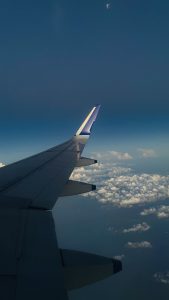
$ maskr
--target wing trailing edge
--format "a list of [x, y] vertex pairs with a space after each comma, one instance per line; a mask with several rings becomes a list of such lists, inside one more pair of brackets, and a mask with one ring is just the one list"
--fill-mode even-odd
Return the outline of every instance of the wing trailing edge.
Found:
[[65, 186], [64, 189], [61, 194], [60, 197], [69, 196], [71, 196], [79, 194], [91, 192], [91, 191], [96, 190], [96, 186], [95, 185], [82, 182], [77, 181], [69, 180]]
[[83, 167], [95, 164], [97, 163], [97, 160], [89, 158], [83, 157], [82, 157], [77, 161], [76, 168], [81, 167]]
[[69, 291], [75, 289], [80, 288], [106, 278], [121, 271], [122, 271], [122, 265], [121, 261], [113, 258], [110, 258], [94, 254], [88, 253], [72, 250], [64, 249], [60, 249], [60, 252], [62, 260], [65, 280], [66, 286]]

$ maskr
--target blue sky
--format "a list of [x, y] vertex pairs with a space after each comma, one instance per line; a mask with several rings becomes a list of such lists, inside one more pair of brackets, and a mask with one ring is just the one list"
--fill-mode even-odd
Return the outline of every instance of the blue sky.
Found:
[[169, 58], [168, 54], [169, 46], [168, 34], [169, 30], [169, 1], [111, 1], [110, 9], [106, 10], [106, 1], [56, 1], [52, 0], [16, 1], [1, 1], [0, 18], [1, 51], [0, 58], [1, 67], [0, 74], [1, 85], [0, 94], [0, 104], [1, 116], [0, 123], [1, 145], [1, 159], [7, 163], [45, 148], [63, 140], [71, 136], [93, 104], [102, 103], [102, 108], [97, 125], [96, 134], [91, 145], [91, 151], [95, 146], [116, 147], [122, 151], [129, 147], [154, 147], [164, 149], [167, 144], [169, 124], [168, 118], [169, 108], [168, 74]]
[[[118, 0], [110, 1], [110, 8], [106, 9], [106, 0], [79, 1], [75, 0], [0, 0], [0, 66], [0, 109], [1, 113], [0, 124], [0, 162], [9, 163], [57, 144], [74, 134], [91, 107], [97, 103], [102, 105], [92, 137], [84, 152], [97, 158], [101, 163], [86, 170], [75, 171], [74, 178], [96, 183], [98, 188], [95, 194], [91, 196], [58, 200], [54, 213], [58, 239], [61, 245], [105, 255], [124, 255], [124, 271], [116, 277], [99, 285], [87, 287], [86, 292], [77, 290], [72, 299], [105, 298], [105, 291], [108, 291], [107, 299], [111, 299], [114, 294], [118, 297], [131, 299], [151, 297], [153, 292], [154, 299], [168, 299], [168, 285], [160, 285], [163, 278], [169, 283], [168, 252], [168, 236], [169, 208], [168, 204], [169, 122], [169, 91], [168, 87], [169, 71], [169, 2], [164, 0]], [[149, 230], [144, 231], [144, 226], [149, 226]], [[126, 229], [130, 231], [124, 235]]]

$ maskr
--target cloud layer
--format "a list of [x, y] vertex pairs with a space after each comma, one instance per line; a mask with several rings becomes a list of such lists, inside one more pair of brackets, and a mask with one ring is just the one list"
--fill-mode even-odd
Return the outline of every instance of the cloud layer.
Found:
[[142, 241], [140, 242], [128, 242], [126, 245], [127, 248], [135, 248], [133, 249], [140, 248], [152, 248], [152, 246], [150, 242], [146, 241]]
[[123, 233], [138, 232], [144, 232], [149, 230], [150, 228], [150, 227], [147, 223], [143, 222], [144, 223], [134, 225], [131, 227], [123, 230]]
[[164, 176], [157, 174], [135, 174], [131, 168], [117, 166], [112, 164], [104, 163], [100, 163], [94, 166], [86, 168], [80, 168], [75, 170], [72, 175], [71, 179], [87, 182], [91, 182], [96, 183], [97, 187], [97, 191], [93, 193], [93, 192], [87, 195], [93, 196], [103, 203], [110, 203], [117, 206], [124, 207], [130, 207], [134, 205], [149, 203], [161, 200], [164, 200], [169, 197], [169, 176]]

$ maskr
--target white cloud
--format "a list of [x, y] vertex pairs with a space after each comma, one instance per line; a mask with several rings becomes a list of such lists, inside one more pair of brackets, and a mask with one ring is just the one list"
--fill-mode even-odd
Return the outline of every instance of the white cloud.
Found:
[[106, 4], [106, 8], [108, 11], [111, 7], [111, 3], [109, 2], [107, 3]]
[[139, 242], [128, 242], [126, 245], [126, 247], [131, 248], [135, 248], [133, 249], [140, 248], [152, 248], [152, 246], [150, 242], [146, 241], [143, 241]]
[[165, 271], [167, 272], [156, 272], [153, 277], [155, 278], [155, 280], [164, 284], [169, 284], [169, 271]]
[[[131, 160], [135, 158], [138, 158], [138, 154], [137, 156], [136, 154], [134, 158], [130, 153], [126, 152], [111, 150], [110, 151], [98, 152], [94, 152], [92, 153], [94, 157], [100, 159], [98, 160], [108, 161], [112, 160], [113, 161], [127, 161]], [[139, 155], [140, 158], [153, 158], [157, 157], [157, 154], [154, 149], [148, 148], [138, 148], [137, 151]]]
[[0, 163], [0, 168], [5, 166], [6, 165], [1, 162]]
[[152, 208], [154, 207], [148, 209], [144, 209], [140, 214], [143, 216], [152, 215], [150, 214], [155, 214], [156, 212], [156, 208]]
[[147, 223], [143, 222], [144, 223], [134, 225], [130, 228], [126, 229], [123, 230], [123, 233], [136, 232], [144, 232], [150, 229], [150, 227]]
[[112, 151], [97, 152], [93, 152], [92, 155], [93, 156], [98, 159], [101, 160], [105, 161], [103, 162], [109, 161], [109, 163], [111, 159], [112, 163], [115, 163], [115, 161], [125, 161], [132, 160], [133, 158], [128, 152], [124, 152], [111, 150]]
[[119, 255], [113, 256], [113, 258], [118, 260], [122, 260], [126, 257], [124, 256], [126, 255], [123, 254]]
[[93, 159], [101, 159], [104, 155], [105, 157], [105, 152], [104, 154], [99, 152], [92, 152], [91, 156], [95, 158]]
[[156, 208], [152, 207], [148, 209], [144, 209], [140, 214], [143, 216], [154, 215], [160, 219], [169, 218], [169, 206], [164, 205], [160, 205], [162, 206]]
[[124, 152], [110, 151], [109, 152], [111, 157], [115, 159], [124, 161], [125, 160], [130, 160], [134, 158], [129, 154], [130, 153]]
[[84, 196], [93, 196], [101, 202], [104, 203], [110, 203], [117, 206], [122, 207], [130, 207], [141, 204], [150, 203], [158, 201], [167, 199], [169, 196], [169, 176], [164, 176], [157, 174], [149, 174], [145, 173], [141, 174], [135, 174], [131, 168], [116, 166], [109, 163], [105, 162], [86, 168], [79, 168], [74, 171], [71, 177], [71, 179], [87, 182], [95, 183], [97, 186], [97, 190], [88, 194], [84, 194]]
[[110, 232], [117, 233], [119, 231], [116, 229], [112, 226], [108, 226], [107, 230]]
[[140, 157], [147, 158], [152, 158], [156, 157], [156, 155], [155, 150], [151, 149], [143, 148], [139, 148], [138, 151], [140, 155]]

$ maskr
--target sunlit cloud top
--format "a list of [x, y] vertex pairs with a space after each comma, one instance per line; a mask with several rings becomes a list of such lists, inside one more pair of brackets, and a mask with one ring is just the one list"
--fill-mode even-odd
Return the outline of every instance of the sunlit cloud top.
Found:
[[92, 192], [86, 195], [96, 198], [99, 201], [106, 204], [107, 203], [115, 205], [121, 207], [132, 207], [133, 205], [146, 204], [163, 200], [167, 199], [169, 196], [169, 175], [166, 176], [158, 174], [152, 174], [144, 173], [138, 174], [131, 168], [119, 166], [110, 163], [100, 163], [94, 166], [87, 168], [82, 168], [76, 169], [73, 173], [71, 177], [72, 179], [87, 182], [92, 182], [96, 183], [97, 187], [97, 192]]
[[128, 242], [126, 245], [126, 247], [135, 249], [140, 248], [152, 248], [152, 246], [150, 242], [148, 241], [143, 241], [139, 242]]
[[132, 227], [124, 229], [123, 232], [124, 233], [140, 232], [144, 232], [149, 230], [150, 228], [150, 227], [147, 223], [143, 222], [144, 223], [137, 224], [132, 226]]

